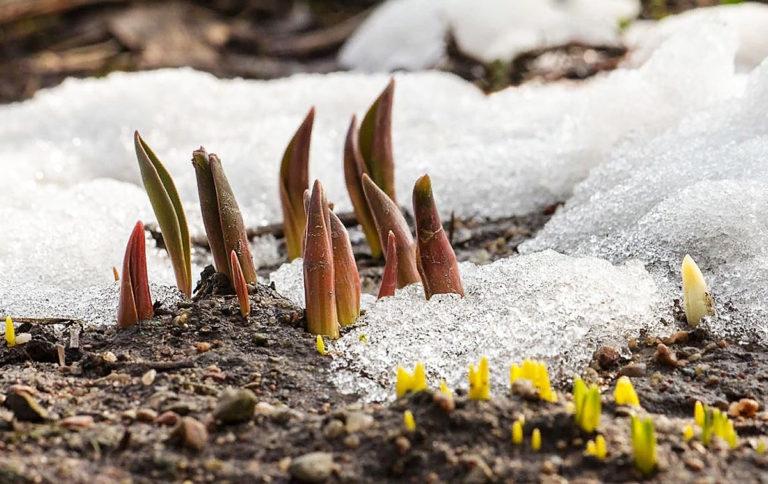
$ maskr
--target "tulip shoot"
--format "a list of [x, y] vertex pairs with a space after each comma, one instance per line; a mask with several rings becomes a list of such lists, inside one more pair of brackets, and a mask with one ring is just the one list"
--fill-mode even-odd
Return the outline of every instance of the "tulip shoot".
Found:
[[191, 295], [192, 278], [191, 273], [191, 246], [186, 217], [177, 191], [171, 176], [151, 149], [136, 131], [134, 137], [135, 148], [144, 186], [149, 198], [162, 233], [165, 246], [171, 260], [179, 290], [187, 296]]
[[245, 280], [243, 274], [238, 257], [234, 250], [230, 252], [230, 265], [232, 269], [232, 284], [234, 287], [239, 303], [241, 315], [245, 318], [249, 316], [251, 308], [248, 288]]
[[140, 221], [135, 225], [128, 242], [125, 252], [120, 283], [119, 301], [117, 319], [118, 326], [124, 328], [134, 325], [139, 321], [151, 319], [154, 313], [148, 282], [145, 245], [144, 226]]
[[394, 296], [397, 285], [397, 262], [398, 264], [397, 253], [396, 238], [393, 232], [389, 230], [388, 234], [385, 266], [377, 298], [378, 299], [386, 297]]
[[369, 108], [361, 123], [359, 133], [359, 148], [366, 167], [366, 171], [377, 186], [381, 188], [391, 200], [396, 201], [394, 174], [394, 161], [392, 143], [392, 112], [395, 83], [393, 78], [384, 90]]
[[346, 229], [341, 221], [335, 213], [329, 210], [333, 257], [336, 303], [339, 323], [343, 326], [350, 325], [356, 321], [360, 313], [361, 283], [348, 234]]
[[370, 176], [368, 172], [359, 149], [356, 117], [353, 115], [346, 137], [343, 163], [345, 180], [348, 192], [356, 218], [363, 231], [371, 251], [371, 256], [375, 258], [381, 258], [383, 241], [380, 241], [374, 220], [363, 190], [362, 177], [364, 173]]
[[715, 314], [714, 301], [701, 271], [690, 255], [686, 255], [683, 261], [681, 269], [682, 274], [683, 300], [684, 309], [687, 321], [690, 326], [697, 326], [704, 316], [710, 316]]
[[309, 184], [309, 156], [312, 131], [315, 113], [312, 107], [290, 141], [283, 155], [281, 163], [279, 192], [283, 214], [284, 230], [288, 259], [293, 260], [301, 256], [303, 250], [304, 232], [306, 224], [306, 213], [304, 208], [303, 195]]

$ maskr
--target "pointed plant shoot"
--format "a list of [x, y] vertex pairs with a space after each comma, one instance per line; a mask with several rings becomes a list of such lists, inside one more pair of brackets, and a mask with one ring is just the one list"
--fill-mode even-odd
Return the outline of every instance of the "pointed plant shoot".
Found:
[[149, 198], [162, 233], [164, 243], [172, 263], [178, 287], [181, 292], [187, 296], [191, 295], [192, 284], [191, 269], [191, 248], [187, 222], [179, 196], [171, 176], [151, 149], [140, 136], [137, 130], [134, 135], [135, 150], [144, 186]]
[[306, 232], [303, 263], [303, 270], [306, 306], [306, 317], [309, 331], [313, 334], [327, 336], [334, 339], [339, 338], [339, 323], [337, 313], [335, 289], [335, 279], [332, 244], [330, 232], [330, 214], [323, 188], [319, 181], [315, 181], [311, 195], [307, 217]]
[[346, 185], [356, 218], [364, 233], [371, 251], [372, 258], [381, 258], [383, 241], [379, 240], [374, 220], [363, 191], [362, 176], [365, 173], [369, 175], [358, 144], [358, 130], [356, 118], [353, 114], [346, 136], [343, 165]]
[[355, 261], [352, 248], [346, 228], [336, 214], [329, 210], [331, 238], [332, 244], [337, 313], [339, 322], [342, 326], [350, 325], [356, 321], [360, 313], [361, 285], [359, 274]]
[[394, 233], [396, 241], [398, 263], [397, 264], [397, 287], [401, 288], [421, 280], [416, 263], [415, 244], [408, 225], [399, 208], [389, 196], [373, 182], [371, 178], [363, 174], [363, 186], [365, 195], [372, 212], [380, 240], [387, 240], [390, 231]]
[[120, 290], [117, 320], [118, 325], [123, 328], [134, 325], [139, 321], [151, 319], [154, 313], [148, 282], [145, 245], [144, 227], [140, 221], [135, 224], [127, 245], [122, 268], [122, 278], [120, 282]]
[[288, 259], [292, 260], [301, 257], [304, 231], [306, 223], [306, 215], [304, 210], [303, 197], [304, 192], [309, 186], [308, 176], [309, 154], [312, 130], [315, 112], [314, 108], [311, 108], [304, 120], [297, 130], [286, 148], [281, 162], [279, 188], [280, 198], [283, 212], [284, 230]]
[[249, 316], [251, 307], [248, 289], [237, 254], [234, 250], [230, 252], [230, 265], [232, 269], [232, 284], [235, 290], [238, 300], [241, 314], [245, 319]]
[[251, 255], [247, 236], [239, 207], [223, 169], [220, 159], [214, 154], [208, 155], [202, 148], [193, 152], [193, 164], [195, 168], [202, 214], [205, 228], [217, 272], [227, 274], [234, 287], [233, 270], [230, 261], [230, 254], [233, 250], [237, 255], [241, 270], [246, 283], [254, 284], [257, 280], [257, 274]]
[[442, 226], [433, 195], [429, 175], [424, 175], [416, 181], [413, 192], [413, 207], [416, 224], [417, 261], [422, 280], [426, 298], [430, 299], [434, 294], [446, 294], [451, 293], [464, 296], [464, 291], [455, 254]]
[[683, 260], [681, 268], [683, 293], [683, 305], [687, 321], [690, 326], [696, 326], [706, 316], [711, 316], [715, 314], [715, 310], [714, 301], [709, 290], [708, 286], [700, 269], [690, 255], [686, 255]]
[[361, 123], [359, 133], [359, 147], [366, 167], [366, 171], [374, 182], [378, 186], [394, 201], [396, 201], [394, 174], [394, 161], [392, 143], [392, 113], [395, 83], [393, 78], [384, 90], [369, 108]]
[[397, 285], [397, 253], [396, 238], [393, 232], [389, 230], [388, 235], [386, 257], [386, 261], [378, 294], [377, 299], [394, 296]]

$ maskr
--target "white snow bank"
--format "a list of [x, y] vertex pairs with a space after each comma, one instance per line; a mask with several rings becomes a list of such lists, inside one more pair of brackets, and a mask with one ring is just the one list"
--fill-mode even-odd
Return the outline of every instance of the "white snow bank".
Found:
[[397, 69], [419, 70], [435, 66], [445, 57], [446, 37], [452, 33], [461, 52], [483, 61], [509, 60], [526, 51], [576, 42], [597, 45], [614, 45], [620, 43], [619, 26], [622, 20], [636, 18], [640, 8], [638, 0], [390, 0], [378, 8], [346, 43], [338, 56], [342, 66], [368, 71], [389, 71]]
[[679, 265], [685, 253], [690, 253], [702, 269], [719, 304], [732, 306], [736, 311], [732, 317], [714, 321], [719, 332], [768, 341], [768, 327], [765, 323], [768, 312], [768, 244], [768, 64], [766, 60], [750, 77], [744, 95], [687, 117], [677, 127], [650, 141], [628, 142], [613, 154], [610, 161], [597, 169], [577, 188], [574, 195], [533, 240], [523, 245], [521, 250], [528, 253], [548, 248], [571, 254], [603, 257], [615, 263], [636, 258], [648, 264], [669, 297], [679, 296]]
[[[127, 236], [136, 220], [155, 221], [140, 184], [131, 135], [138, 128], [175, 177], [194, 234], [203, 233], [190, 152], [201, 144], [220, 155], [249, 227], [281, 220], [277, 184], [279, 160], [288, 140], [311, 105], [318, 107], [311, 154], [311, 176], [321, 178], [331, 199], [342, 211], [350, 208], [343, 181], [341, 158], [344, 133], [351, 113], [362, 113], [387, 82], [386, 76], [357, 74], [303, 75], [276, 81], [221, 80], [190, 70], [167, 70], [132, 74], [114, 74], [102, 79], [70, 80], [23, 103], [0, 107], [0, 175], [7, 186], [0, 214], [0, 274], [0, 310], [22, 313], [30, 308], [10, 304], [33, 289], [81, 288], [110, 282], [112, 266], [120, 267]], [[644, 140], [676, 124], [684, 115], [741, 93], [743, 81], [731, 71], [735, 46], [722, 31], [709, 29], [670, 39], [640, 70], [619, 70], [592, 82], [569, 86], [549, 86], [512, 89], [487, 97], [460, 79], [441, 73], [398, 74], [394, 119], [394, 139], [398, 187], [402, 204], [408, 206], [413, 180], [429, 171], [443, 214], [498, 216], [527, 213], [568, 198], [574, 185], [605, 160], [616, 142], [628, 137]], [[158, 283], [174, 282], [164, 254], [151, 253], [149, 262], [151, 278]], [[275, 241], [262, 241], [255, 252], [257, 263], [276, 261]]]
[[659, 21], [640, 21], [633, 23], [624, 36], [625, 42], [630, 51], [626, 64], [630, 66], [638, 66], [647, 61], [656, 49], [672, 36], [681, 31], [696, 26], [717, 23], [729, 26], [738, 36], [738, 49], [736, 57], [737, 68], [741, 71], [749, 71], [761, 63], [768, 55], [768, 5], [750, 2], [740, 4], [715, 6], [690, 10], [677, 15], [668, 16]]
[[419, 284], [408, 286], [392, 297], [375, 302], [347, 335], [332, 344], [337, 383], [343, 391], [363, 393], [368, 399], [381, 400], [393, 397], [394, 373], [398, 364], [410, 368], [418, 361], [425, 362], [431, 381], [435, 384], [444, 377], [451, 387], [467, 387], [466, 377], [467, 367], [484, 355], [490, 359], [494, 392], [507, 391], [509, 365], [528, 357], [543, 359], [556, 372], [567, 373], [586, 363], [600, 345], [611, 344], [622, 347], [628, 337], [637, 336], [641, 329], [657, 330], [661, 328], [658, 295], [654, 282], [640, 264], [632, 263], [618, 267], [596, 258], [574, 258], [548, 251], [536, 254], [501, 260], [484, 267], [465, 262], [460, 266], [466, 294], [465, 298], [449, 295], [438, 295], [427, 301]]

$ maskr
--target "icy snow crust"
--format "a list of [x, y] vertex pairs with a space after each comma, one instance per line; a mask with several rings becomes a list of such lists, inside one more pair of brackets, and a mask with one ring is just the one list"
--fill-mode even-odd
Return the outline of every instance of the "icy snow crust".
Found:
[[[543, 359], [557, 374], [564, 374], [585, 363], [601, 344], [623, 345], [628, 337], [636, 337], [641, 329], [656, 331], [663, 329], [659, 309], [662, 305], [654, 281], [639, 263], [633, 262], [617, 267], [597, 258], [572, 258], [549, 250], [535, 254], [500, 260], [485, 267], [463, 262], [460, 267], [466, 294], [464, 299], [454, 295], [437, 295], [427, 302], [420, 284], [408, 286], [391, 297], [369, 304], [365, 314], [349, 333], [330, 345], [335, 352], [333, 364], [337, 371], [335, 376], [338, 387], [351, 393], [360, 393], [373, 400], [383, 400], [393, 396], [394, 371], [399, 364], [411, 369], [417, 361], [424, 361], [433, 384], [444, 378], [453, 387], [466, 387], [466, 368], [485, 354], [491, 362], [493, 386], [498, 388], [507, 386], [509, 365], [528, 357]], [[304, 302], [300, 261], [285, 265], [270, 277], [277, 289], [298, 303]]]
[[679, 264], [686, 253], [691, 254], [701, 268], [720, 307], [731, 306], [730, 316], [715, 319], [712, 324], [716, 331], [748, 340], [768, 341], [768, 328], [765, 323], [768, 316], [768, 202], [768, 60], [750, 75], [744, 94], [729, 101], [689, 115], [675, 128], [645, 143], [628, 143], [617, 149], [608, 162], [598, 168], [575, 190], [575, 194], [536, 237], [522, 246], [521, 251], [527, 253], [550, 248], [569, 254], [598, 256], [616, 263], [631, 259], [645, 262], [669, 298], [679, 294]]

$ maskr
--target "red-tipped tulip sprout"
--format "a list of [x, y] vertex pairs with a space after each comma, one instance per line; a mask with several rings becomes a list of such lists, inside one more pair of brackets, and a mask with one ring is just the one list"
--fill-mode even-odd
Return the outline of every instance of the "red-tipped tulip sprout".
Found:
[[377, 299], [394, 296], [397, 284], [397, 253], [396, 238], [393, 232], [389, 231], [388, 235], [386, 255], [386, 261]]
[[123, 328], [134, 325], [139, 321], [151, 319], [153, 315], [153, 308], [148, 281], [146, 259], [144, 229], [143, 223], [138, 221], [132, 232], [127, 245], [123, 263], [117, 319], [118, 325]]
[[435, 203], [431, 186], [431, 181], [428, 175], [424, 175], [416, 181], [413, 192], [413, 206], [416, 225], [417, 257], [418, 266], [427, 300], [435, 294], [455, 293], [463, 296], [464, 292], [455, 254], [442, 226]]
[[334, 212], [329, 210], [333, 257], [337, 312], [339, 323], [343, 326], [349, 325], [355, 322], [360, 313], [361, 284], [351, 245], [347, 231], [342, 222]]
[[369, 174], [359, 149], [358, 140], [358, 129], [355, 115], [353, 115], [346, 137], [344, 152], [344, 172], [347, 189], [357, 221], [361, 226], [371, 251], [372, 257], [379, 258], [382, 254], [382, 245], [379, 239], [374, 220], [363, 191], [362, 178], [363, 173]]
[[313, 334], [327, 336], [333, 338], [339, 338], [339, 325], [337, 313], [335, 289], [335, 279], [329, 210], [322, 185], [317, 180], [313, 187], [308, 210], [303, 265], [306, 311], [306, 317], [309, 331]]
[[392, 113], [395, 83], [393, 78], [371, 106], [361, 122], [359, 134], [359, 143], [360, 151], [367, 169], [366, 171], [372, 179], [392, 200], [396, 201], [394, 173], [394, 162], [392, 144]]
[[398, 263], [397, 268], [397, 287], [401, 288], [412, 283], [419, 282], [421, 278], [418, 271], [415, 254], [415, 244], [408, 225], [399, 208], [368, 176], [363, 174], [363, 186], [365, 195], [372, 212], [380, 240], [387, 240], [390, 231], [394, 233], [396, 239]]
[[310, 144], [315, 111], [312, 107], [289, 143], [285, 151], [281, 162], [279, 191], [283, 214], [284, 230], [288, 259], [292, 260], [301, 256], [306, 217], [303, 204], [303, 193], [308, 187], [308, 171]]
[[241, 315], [246, 319], [250, 313], [250, 302], [247, 284], [246, 283], [236, 251], [230, 251], [230, 264], [232, 268], [232, 284], [234, 287], [239, 303]]

